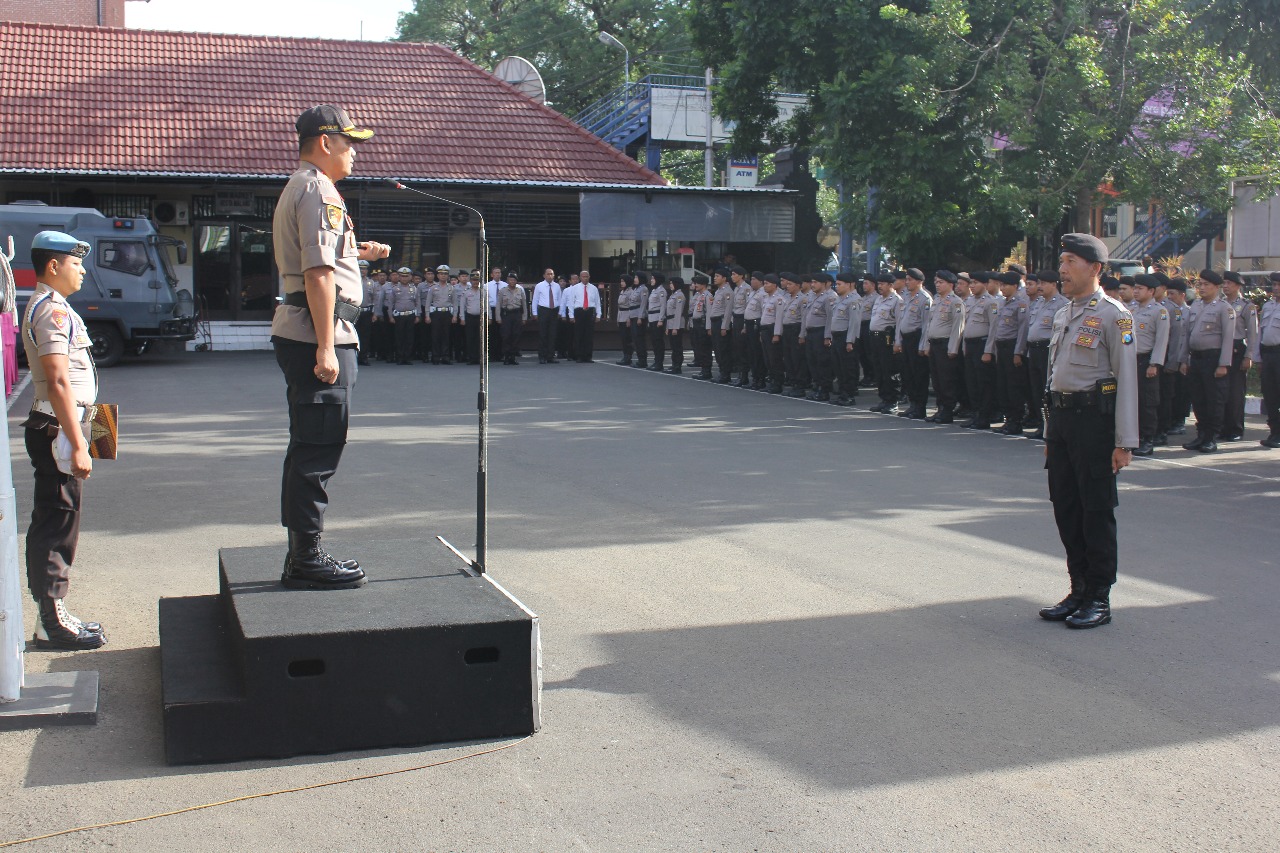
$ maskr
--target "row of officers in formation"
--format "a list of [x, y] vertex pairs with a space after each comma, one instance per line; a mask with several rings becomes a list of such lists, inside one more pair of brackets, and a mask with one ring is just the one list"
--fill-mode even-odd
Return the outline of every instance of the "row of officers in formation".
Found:
[[[1069, 302], [1058, 290], [1058, 272], [1011, 265], [1004, 271], [961, 273], [938, 269], [929, 288], [924, 273], [914, 268], [880, 275], [761, 273], [734, 266], [684, 280], [651, 272], [624, 276], [614, 297], [624, 365], [682, 374], [689, 348], [696, 378], [851, 407], [862, 388], [878, 397], [869, 410], [913, 419], [1043, 438], [1042, 392], [1048, 387], [1049, 349], [1056, 314]], [[1250, 367], [1259, 363], [1269, 434], [1260, 444], [1280, 448], [1280, 272], [1271, 276], [1273, 296], [1260, 311], [1243, 295], [1244, 281], [1238, 273], [1205, 270], [1192, 280], [1163, 274], [1102, 278], [1103, 290], [1129, 308], [1138, 361], [1140, 457], [1186, 433], [1185, 420], [1194, 409], [1196, 437], [1181, 446], [1207, 453], [1243, 437], [1246, 379]], [[457, 273], [445, 266], [418, 274], [407, 268], [367, 277], [360, 324], [363, 351], [405, 365], [414, 357], [437, 364], [479, 362], [480, 321], [486, 317], [496, 330], [489, 356], [518, 364], [520, 335], [527, 319], [538, 323], [540, 363], [591, 361], [602, 295], [585, 271], [565, 279], [549, 268], [530, 293], [514, 273], [494, 269], [484, 285], [479, 270]], [[937, 410], [925, 411], [932, 388]]]
[[[719, 270], [709, 279], [695, 275], [689, 294], [682, 280], [653, 275], [636, 277], [618, 298], [618, 319], [623, 345], [622, 364], [682, 374], [686, 339], [691, 346], [696, 378], [843, 406], [854, 406], [859, 389], [874, 389], [877, 399], [869, 410], [948, 425], [963, 418], [961, 426], [1043, 439], [1042, 403], [1049, 384], [1049, 355], [1055, 317], [1067, 304], [1056, 270], [1028, 273], [1020, 264], [1009, 264], [1007, 271], [966, 273], [938, 270], [928, 290], [925, 275], [916, 268], [873, 276], [746, 272], [741, 266]], [[1134, 453], [1145, 456], [1187, 431], [1184, 422], [1194, 408], [1197, 437], [1182, 447], [1203, 452], [1217, 451], [1217, 442], [1243, 438], [1246, 376], [1252, 364], [1260, 363], [1269, 433], [1262, 446], [1280, 448], [1280, 273], [1271, 274], [1272, 298], [1260, 311], [1242, 295], [1243, 279], [1236, 273], [1205, 270], [1193, 282], [1200, 298], [1188, 302], [1191, 282], [1162, 274], [1102, 278], [1103, 289], [1131, 311], [1123, 321], [1138, 354], [1139, 444]], [[931, 385], [937, 406], [931, 415], [926, 410]]]

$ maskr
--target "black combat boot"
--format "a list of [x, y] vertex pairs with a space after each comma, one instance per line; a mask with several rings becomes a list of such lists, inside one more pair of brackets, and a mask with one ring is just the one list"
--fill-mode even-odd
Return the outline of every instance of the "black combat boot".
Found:
[[1065, 619], [1067, 626], [1074, 629], [1083, 629], [1092, 628], [1107, 624], [1111, 621], [1111, 613], [1109, 601], [1110, 585], [1095, 585], [1088, 588], [1081, 604], [1077, 610]]
[[1084, 599], [1086, 588], [1083, 581], [1071, 578], [1071, 590], [1068, 596], [1055, 605], [1041, 609], [1039, 613], [1040, 617], [1049, 621], [1063, 621], [1080, 607]]
[[106, 641], [105, 631], [96, 622], [84, 623], [68, 612], [62, 599], [41, 598], [38, 602], [39, 613], [33, 643], [38, 648], [64, 650], [89, 650], [101, 647]]
[[281, 578], [282, 584], [288, 588], [301, 589], [345, 589], [358, 588], [366, 583], [365, 575], [355, 561], [338, 561], [323, 550], [319, 535], [291, 532], [290, 537], [291, 546]]

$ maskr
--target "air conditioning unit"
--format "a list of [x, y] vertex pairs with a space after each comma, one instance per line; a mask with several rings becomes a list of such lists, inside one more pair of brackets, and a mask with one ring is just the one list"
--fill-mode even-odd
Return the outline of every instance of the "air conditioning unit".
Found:
[[159, 200], [153, 204], [152, 217], [159, 225], [178, 226], [185, 226], [190, 224], [189, 202], [180, 200]]

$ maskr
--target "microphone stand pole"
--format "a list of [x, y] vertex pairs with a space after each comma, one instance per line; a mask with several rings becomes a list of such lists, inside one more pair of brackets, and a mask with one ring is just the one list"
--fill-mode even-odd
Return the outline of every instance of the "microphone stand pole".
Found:
[[[492, 309], [489, 299], [489, 287], [486, 281], [483, 294], [484, 309], [480, 325], [480, 371], [477, 403], [478, 411], [478, 458], [476, 499], [477, 503], [476, 534], [476, 558], [469, 561], [451, 545], [441, 537], [443, 543], [466, 561], [477, 573], [484, 574], [486, 570], [487, 534], [488, 424], [489, 350], [489, 325]], [[407, 186], [396, 180], [390, 179], [386, 182], [391, 187], [412, 192], [422, 196], [470, 211], [477, 217], [479, 224], [477, 252], [477, 263], [483, 275], [488, 273], [489, 251], [483, 214], [478, 210], [462, 203]]]

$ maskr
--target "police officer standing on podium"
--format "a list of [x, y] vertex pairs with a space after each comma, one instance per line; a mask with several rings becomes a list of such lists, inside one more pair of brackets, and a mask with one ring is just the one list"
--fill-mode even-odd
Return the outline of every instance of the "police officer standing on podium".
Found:
[[1048, 487], [1061, 540], [1065, 548], [1071, 591], [1061, 602], [1038, 612], [1047, 621], [1065, 621], [1070, 628], [1092, 628], [1111, 622], [1109, 592], [1117, 576], [1118, 550], [1115, 508], [1118, 504], [1116, 474], [1132, 462], [1132, 452], [1138, 444], [1137, 363], [1132, 314], [1119, 302], [1105, 295], [1098, 285], [1102, 269], [1109, 259], [1106, 244], [1092, 235], [1073, 233], [1062, 236], [1059, 270], [1063, 293], [1070, 301], [1055, 317], [1049, 357], [1049, 415], [1045, 430]]
[[272, 324], [272, 342], [286, 382], [290, 438], [283, 465], [280, 520], [289, 532], [289, 548], [281, 580], [286, 587], [308, 589], [346, 589], [365, 585], [365, 575], [355, 560], [335, 560], [321, 545], [328, 482], [338, 467], [347, 436], [349, 398], [357, 373], [357, 338], [354, 327], [362, 295], [358, 261], [387, 258], [390, 247], [375, 242], [358, 243], [342, 197], [334, 183], [352, 174], [356, 143], [369, 139], [374, 131], [357, 128], [342, 108], [321, 104], [302, 113], [296, 123], [301, 161], [281, 194], [274, 214], [275, 258], [282, 279], [283, 301], [276, 309]]

